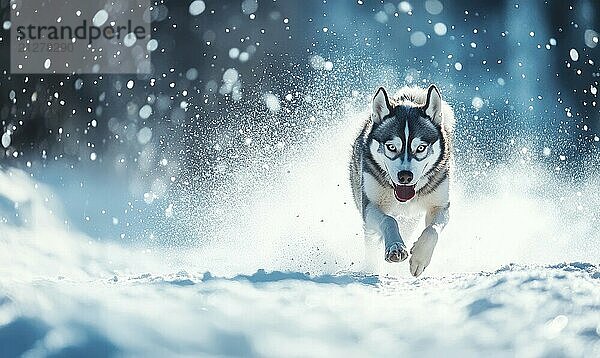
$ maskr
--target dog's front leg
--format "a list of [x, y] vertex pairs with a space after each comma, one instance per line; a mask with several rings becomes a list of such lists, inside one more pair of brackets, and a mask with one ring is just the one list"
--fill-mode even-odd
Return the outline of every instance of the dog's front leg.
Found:
[[427, 212], [425, 220], [426, 222], [426, 227], [419, 238], [414, 244], [410, 252], [412, 255], [409, 261], [411, 274], [416, 277], [420, 275], [430, 263], [433, 252], [438, 240], [438, 236], [449, 221], [449, 202], [444, 206], [437, 206], [430, 208]]
[[406, 259], [408, 255], [405, 245], [400, 235], [397, 222], [394, 218], [383, 213], [379, 207], [369, 201], [365, 208], [364, 216], [366, 229], [380, 235], [383, 239], [385, 246], [385, 260], [389, 262], [400, 262]]

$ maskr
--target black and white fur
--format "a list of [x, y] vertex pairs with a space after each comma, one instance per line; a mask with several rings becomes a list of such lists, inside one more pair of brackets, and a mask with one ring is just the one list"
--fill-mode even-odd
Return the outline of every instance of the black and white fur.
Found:
[[403, 219], [425, 214], [425, 228], [410, 250], [410, 271], [413, 276], [419, 276], [429, 264], [440, 233], [449, 220], [449, 190], [452, 155], [451, 143], [454, 125], [454, 114], [449, 105], [442, 99], [439, 91], [434, 84], [427, 89], [404, 87], [391, 99], [383, 87], [378, 89], [373, 100], [372, 113], [354, 143], [350, 169], [350, 179], [356, 204], [363, 217], [365, 233], [383, 240], [385, 248], [385, 260], [389, 262], [401, 262], [409, 256], [398, 223], [403, 223]]

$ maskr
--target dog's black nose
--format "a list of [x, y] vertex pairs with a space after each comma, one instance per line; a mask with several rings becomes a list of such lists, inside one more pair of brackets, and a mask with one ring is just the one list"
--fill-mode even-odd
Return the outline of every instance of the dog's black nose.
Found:
[[398, 174], [399, 183], [402, 184], [409, 184], [413, 179], [413, 173], [409, 171], [407, 171], [403, 170], [405, 171], [400, 171]]

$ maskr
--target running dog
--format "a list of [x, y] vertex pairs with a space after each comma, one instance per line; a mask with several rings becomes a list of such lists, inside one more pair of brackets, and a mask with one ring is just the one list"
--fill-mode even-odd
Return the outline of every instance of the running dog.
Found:
[[350, 179], [355, 202], [363, 217], [365, 234], [383, 241], [385, 249], [384, 259], [388, 262], [400, 262], [409, 257], [399, 226], [403, 219], [425, 214], [425, 228], [410, 250], [409, 270], [414, 277], [420, 276], [429, 264], [440, 233], [449, 220], [449, 192], [452, 157], [452, 143], [454, 124], [454, 115], [450, 106], [443, 100], [437, 87], [433, 84], [427, 89], [403, 87], [392, 99], [383, 87], [379, 88], [374, 97], [371, 114], [354, 143], [350, 167]]

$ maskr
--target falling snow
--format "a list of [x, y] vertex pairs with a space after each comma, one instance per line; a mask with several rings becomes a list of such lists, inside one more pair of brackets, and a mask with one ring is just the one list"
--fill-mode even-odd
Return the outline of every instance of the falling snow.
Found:
[[[242, 356], [313, 355], [410, 356], [417, 345], [423, 355], [599, 356], [597, 261], [600, 149], [598, 26], [596, 2], [458, 2], [434, 0], [416, 1], [320, 1], [315, 3], [245, 0], [234, 2], [154, 2], [144, 15], [153, 27], [150, 41], [140, 41], [130, 32], [123, 40], [142, 70], [147, 65], [150, 73], [112, 75], [104, 73], [59, 75], [24, 75], [0, 74], [0, 260], [10, 265], [0, 265], [0, 330], [22, 343], [25, 356], [55, 356], [111, 347], [116, 355], [221, 355]], [[377, 276], [362, 272], [362, 222], [347, 186], [347, 163], [353, 138], [366, 118], [374, 91], [381, 85], [392, 92], [405, 85], [424, 87], [434, 82], [457, 114], [451, 223], [442, 235], [425, 280], [406, 277], [406, 265], [385, 266]], [[90, 14], [74, 9], [72, 13], [98, 27], [111, 23], [110, 6]], [[4, 18], [0, 43], [7, 45], [15, 24]], [[42, 54], [39, 70], [59, 71], [59, 63]], [[118, 63], [122, 54], [101, 50], [90, 55], [107, 56]], [[385, 316], [365, 305], [365, 300], [387, 309]], [[320, 322], [313, 331], [305, 329], [307, 322]], [[66, 21], [66, 15], [50, 19], [60, 25]]]

